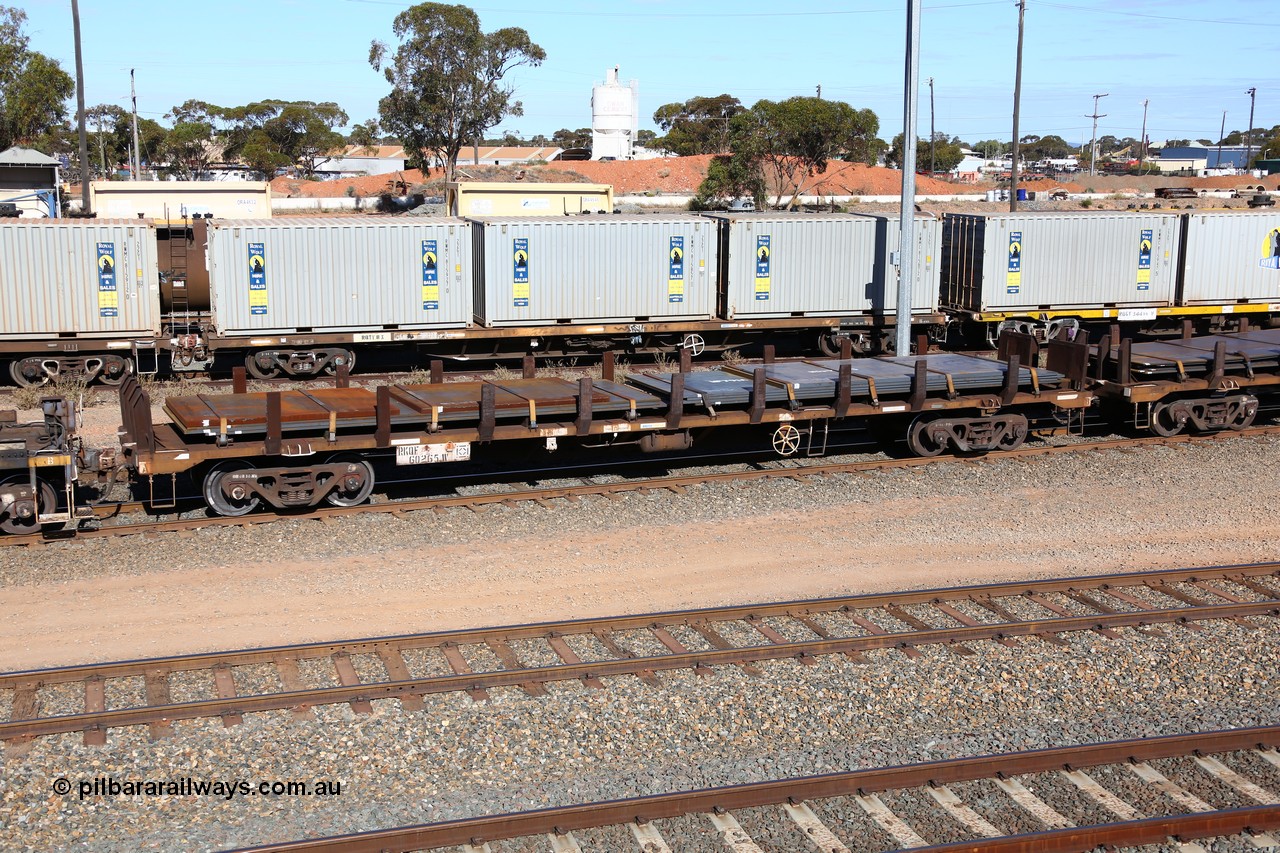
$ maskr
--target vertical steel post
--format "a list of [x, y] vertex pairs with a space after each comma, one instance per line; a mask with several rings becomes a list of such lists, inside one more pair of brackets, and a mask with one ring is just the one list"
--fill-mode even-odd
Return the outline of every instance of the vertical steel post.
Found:
[[906, 51], [904, 78], [903, 170], [900, 219], [900, 246], [898, 254], [898, 267], [899, 273], [896, 318], [896, 353], [906, 355], [910, 349], [912, 294], [914, 266], [914, 236], [915, 181], [917, 134], [916, 130], [917, 116], [918, 59], [920, 41], [919, 24], [922, 0], [908, 0]]
[[136, 181], [140, 180], [141, 160], [137, 113], [137, 102], [134, 75], [134, 69], [130, 69], [130, 76], [132, 111], [132, 130], [134, 154], [134, 159], [131, 163], [132, 180]]
[[72, 6], [76, 77], [80, 167], [82, 192], [82, 211], [86, 216], [91, 212], [90, 204], [88, 146], [86, 124], [84, 82], [78, 0], [72, 0]]
[[1018, 35], [1017, 40], [1012, 132], [1010, 189], [1009, 194], [1010, 212], [1017, 212], [1017, 193], [1019, 158], [1019, 136], [1020, 102], [1022, 75], [1022, 63], [1024, 35], [1025, 0], [1018, 0]]

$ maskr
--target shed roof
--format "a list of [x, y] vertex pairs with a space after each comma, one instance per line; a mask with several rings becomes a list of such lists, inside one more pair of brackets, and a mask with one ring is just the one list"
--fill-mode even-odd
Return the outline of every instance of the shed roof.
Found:
[[0, 166], [59, 166], [61, 162], [54, 158], [32, 149], [15, 146], [0, 152]]

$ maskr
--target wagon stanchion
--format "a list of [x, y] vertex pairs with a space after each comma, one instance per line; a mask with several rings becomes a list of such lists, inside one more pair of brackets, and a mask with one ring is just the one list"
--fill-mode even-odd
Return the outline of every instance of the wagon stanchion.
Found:
[[752, 376], [753, 383], [751, 392], [750, 419], [750, 424], [759, 424], [762, 420], [766, 405], [766, 373], [765, 368], [761, 367], [755, 369]]
[[1001, 402], [1006, 405], [1011, 404], [1017, 394], [1019, 385], [1021, 366], [1020, 356], [1016, 352], [1009, 355], [1006, 364], [1007, 365], [1003, 384], [1000, 395]]
[[603, 353], [601, 365], [601, 378], [605, 381], [611, 382], [615, 380], [615, 354], [611, 349]]
[[763, 347], [763, 363], [768, 364], [774, 363], [776, 359], [776, 346], [772, 344], [768, 344]]
[[532, 355], [525, 355], [522, 364], [522, 378], [529, 379], [535, 378], [536, 374], [536, 368], [535, 357]]
[[391, 446], [391, 387], [386, 385], [382, 385], [377, 388], [375, 410], [376, 427], [375, 438], [375, 447], [384, 448]]
[[841, 360], [848, 360], [852, 358], [852, 340], [847, 336], [842, 336], [839, 341], [840, 352], [839, 356]]
[[679, 373], [686, 374], [691, 372], [691, 351], [687, 348], [681, 348], [679, 352]]
[[579, 380], [578, 395], [578, 412], [575, 426], [578, 435], [586, 435], [590, 433], [593, 415], [592, 405], [594, 394], [593, 383], [591, 377], [585, 377]]
[[346, 388], [350, 387], [350, 373], [348, 365], [344, 363], [338, 366], [335, 375], [335, 388]]
[[676, 373], [671, 376], [669, 408], [666, 417], [666, 423], [668, 428], [674, 429], [679, 427], [682, 418], [684, 406], [684, 392], [685, 378], [683, 374]]
[[247, 372], [245, 366], [237, 366], [232, 369], [232, 394], [243, 394], [247, 393]]
[[429, 369], [430, 373], [430, 384], [442, 384], [444, 380], [443, 377], [443, 360], [436, 359], [431, 361]]
[[269, 455], [280, 455], [282, 443], [282, 394], [278, 391], [271, 391], [266, 396], [266, 429], [264, 443], [264, 452]]

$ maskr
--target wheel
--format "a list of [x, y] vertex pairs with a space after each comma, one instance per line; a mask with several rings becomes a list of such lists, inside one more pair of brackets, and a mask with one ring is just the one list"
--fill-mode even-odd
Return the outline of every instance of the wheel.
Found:
[[691, 355], [695, 357], [701, 355], [705, 349], [705, 340], [701, 334], [691, 333], [685, 336], [681, 346], [683, 348], [689, 350]]
[[31, 388], [43, 386], [51, 381], [52, 376], [37, 357], [21, 360], [16, 360], [10, 363], [10, 375], [15, 384], [21, 387]]
[[1171, 410], [1174, 404], [1168, 403], [1158, 403], [1151, 409], [1150, 428], [1153, 433], [1165, 437], [1174, 436], [1182, 432], [1186, 424], [1186, 418], [1177, 418], [1172, 415]]
[[[356, 362], [355, 352], [351, 351], [343, 351], [345, 355], [341, 356], [349, 374], [354, 372], [354, 366]], [[325, 375], [336, 375], [339, 365], [335, 359], [331, 359], [326, 365], [323, 371]]]
[[[6, 514], [0, 521], [0, 531], [12, 535], [28, 534], [38, 532], [41, 526], [36, 515], [29, 518], [19, 518]], [[37, 506], [38, 512], [48, 512], [57, 506], [57, 494], [52, 484], [45, 480], [39, 480], [37, 486]], [[28, 477], [24, 475], [15, 475], [0, 482], [0, 486], [23, 485], [29, 483]]]
[[119, 385], [125, 378], [133, 373], [133, 364], [131, 359], [120, 359], [121, 369], [117, 372], [109, 372], [108, 369], [114, 362], [109, 362], [99, 374], [98, 378], [103, 384], [111, 386]]
[[1253, 405], [1244, 409], [1240, 418], [1228, 425], [1228, 429], [1235, 431], [1244, 430], [1253, 424], [1256, 418], [1258, 411], [1257, 405]]
[[927, 435], [927, 428], [930, 422], [927, 418], [917, 418], [912, 424], [908, 432], [907, 442], [911, 452], [917, 456], [928, 458], [940, 455], [946, 448], [945, 444], [936, 443]]
[[1005, 451], [1015, 450], [1024, 444], [1029, 433], [1028, 424], [1026, 418], [1021, 416], [1015, 416], [1021, 419], [1020, 423], [1015, 421], [1013, 428], [1000, 442], [998, 446], [1000, 450]]
[[797, 428], [790, 424], [784, 424], [776, 429], [773, 434], [772, 441], [773, 448], [780, 456], [787, 457], [794, 455], [799, 450], [801, 435]]
[[257, 353], [250, 353], [246, 358], [246, 369], [249, 375], [257, 379], [263, 380], [272, 379], [280, 376], [282, 372], [282, 368], [273, 360], [269, 366], [265, 367], [258, 363]]
[[247, 493], [242, 497], [234, 497], [224, 494], [221, 487], [224, 475], [233, 471], [252, 470], [252, 464], [242, 460], [225, 460], [212, 466], [204, 477], [203, 494], [207, 506], [217, 514], [226, 517], [238, 517], [243, 516], [257, 509], [261, 501], [257, 494]]
[[365, 502], [372, 493], [375, 483], [374, 473], [371, 465], [354, 453], [336, 454], [329, 463], [347, 463], [360, 467], [362, 477], [352, 477], [340, 476], [334, 489], [326, 495], [325, 499], [330, 505], [344, 507], [356, 506]]

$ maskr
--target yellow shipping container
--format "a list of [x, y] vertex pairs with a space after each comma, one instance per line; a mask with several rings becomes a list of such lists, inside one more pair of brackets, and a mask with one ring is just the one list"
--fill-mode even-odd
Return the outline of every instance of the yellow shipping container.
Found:
[[191, 218], [204, 218], [207, 213], [218, 219], [267, 219], [271, 217], [271, 192], [269, 183], [262, 181], [95, 181], [90, 183], [90, 205], [99, 218], [134, 219], [141, 216], [161, 224], [178, 223]]
[[613, 185], [577, 183], [528, 183], [452, 182], [447, 185], [446, 203], [449, 214], [455, 216], [556, 216], [613, 212]]

